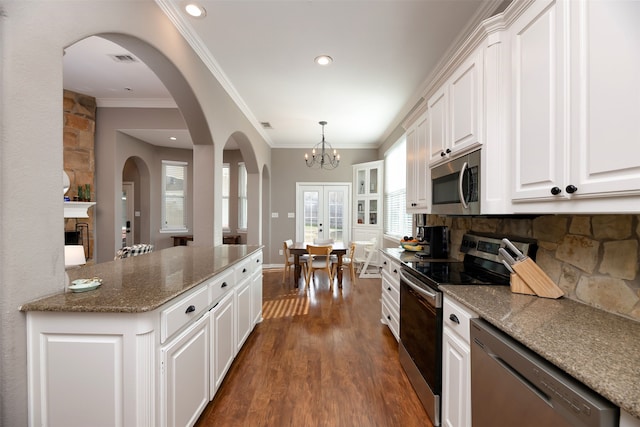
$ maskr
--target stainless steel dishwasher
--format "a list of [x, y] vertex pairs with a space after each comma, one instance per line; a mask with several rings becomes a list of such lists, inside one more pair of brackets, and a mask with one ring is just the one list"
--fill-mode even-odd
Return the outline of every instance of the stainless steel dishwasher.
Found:
[[589, 427], [618, 426], [619, 414], [618, 407], [493, 326], [481, 319], [471, 319], [471, 359], [472, 427]]

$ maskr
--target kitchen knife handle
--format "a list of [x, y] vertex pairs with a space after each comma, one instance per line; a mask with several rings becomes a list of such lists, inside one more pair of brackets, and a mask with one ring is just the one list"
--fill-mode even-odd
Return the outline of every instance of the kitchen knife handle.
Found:
[[502, 241], [506, 246], [508, 248], [515, 254], [517, 260], [522, 260], [526, 258], [526, 257], [511, 241], [506, 238], [503, 238]]
[[503, 257], [507, 264], [512, 265], [516, 263], [516, 260], [503, 248], [499, 248], [499, 254]]

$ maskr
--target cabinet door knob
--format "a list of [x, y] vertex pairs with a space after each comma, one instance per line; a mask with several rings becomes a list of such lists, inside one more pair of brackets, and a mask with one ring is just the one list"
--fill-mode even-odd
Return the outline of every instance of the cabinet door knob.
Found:
[[441, 153], [441, 157], [445, 157], [446, 155], [446, 154], [443, 150]]
[[555, 186], [551, 189], [551, 193], [552, 195], [556, 195], [560, 194], [562, 190], [559, 187]]
[[390, 291], [391, 291], [391, 287], [388, 287], [387, 290]]
[[393, 273], [397, 274], [398, 272], [396, 268], [395, 270], [394, 268]]
[[447, 154], [450, 154], [451, 153], [451, 149], [447, 148], [446, 151]]
[[460, 324], [460, 322], [458, 318], [455, 314], [450, 314], [449, 319], [453, 322], [459, 324]]
[[191, 305], [186, 309], [185, 314], [187, 314], [193, 312], [197, 309], [196, 308], [194, 305]]
[[242, 273], [246, 273], [247, 269], [246, 271], [246, 268], [243, 268]]
[[571, 194], [575, 193], [578, 189], [576, 186], [572, 185], [568, 185], [565, 190], [566, 190], [567, 193]]
[[221, 286], [221, 288], [224, 288], [228, 286], [227, 282], [223, 282]]
[[391, 316], [389, 315], [388, 314], [387, 318], [390, 322], [391, 319]]

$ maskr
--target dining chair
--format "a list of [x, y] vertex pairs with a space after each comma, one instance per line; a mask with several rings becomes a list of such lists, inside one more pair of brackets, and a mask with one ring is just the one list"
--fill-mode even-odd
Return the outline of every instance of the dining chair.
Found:
[[332, 289], [333, 279], [331, 268], [331, 259], [332, 245], [323, 246], [307, 245], [308, 258], [307, 263], [306, 282], [309, 287], [312, 276], [315, 277], [315, 270], [322, 270], [326, 271], [329, 279], [330, 289]]
[[314, 245], [329, 245], [334, 243], [335, 241], [334, 239], [330, 238], [328, 239], [314, 239], [313, 241]]
[[[355, 281], [355, 257], [356, 243], [352, 242], [350, 245], [348, 254], [342, 257], [342, 269], [346, 266], [350, 267], [349, 268], [351, 281], [353, 284]], [[332, 266], [333, 276], [336, 277], [338, 263], [337, 265], [337, 256], [335, 260], [336, 261], [332, 260]]]
[[[289, 239], [283, 242], [283, 252], [285, 261], [284, 265], [283, 276], [283, 283], [287, 283], [286, 282], [287, 277], [291, 275], [291, 268], [295, 266], [295, 257], [290, 253], [290, 248], [293, 244], [293, 240]], [[306, 268], [308, 256], [307, 255], [303, 255], [299, 257], [299, 263], [301, 267], [303, 276], [304, 276], [306, 280]]]

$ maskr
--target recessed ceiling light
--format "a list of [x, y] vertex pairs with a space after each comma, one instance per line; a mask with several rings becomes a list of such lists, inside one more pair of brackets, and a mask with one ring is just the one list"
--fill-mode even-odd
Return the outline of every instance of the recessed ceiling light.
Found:
[[322, 66], [326, 66], [332, 63], [333, 60], [332, 57], [331, 57], [327, 55], [321, 55], [317, 57], [314, 60], [317, 64]]
[[177, 139], [177, 138], [173, 136], [172, 136], [168, 138], [171, 140], [174, 141], [178, 140]]
[[189, 3], [185, 6], [185, 10], [190, 16], [198, 18], [202, 18], [206, 16], [206, 12], [205, 8], [195, 3]]

